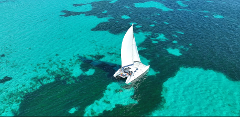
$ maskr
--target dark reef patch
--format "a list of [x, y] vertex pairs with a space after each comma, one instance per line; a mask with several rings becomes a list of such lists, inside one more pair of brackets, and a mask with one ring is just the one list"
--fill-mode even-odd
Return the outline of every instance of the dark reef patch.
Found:
[[[25, 94], [24, 99], [20, 105], [19, 112], [20, 113], [16, 116], [47, 116], [45, 115], [52, 116], [76, 116], [83, 115], [84, 113], [84, 109], [89, 105], [93, 103], [96, 99], [100, 99], [102, 97], [107, 85], [111, 82], [113, 82], [111, 80], [104, 78], [106, 77], [105, 73], [101, 70], [97, 69], [95, 72], [98, 77], [96, 77], [96, 75], [88, 76], [82, 76], [81, 78], [85, 77], [84, 79], [79, 82], [71, 84], [61, 84], [63, 83], [57, 81], [52, 83], [47, 84], [41, 87], [37, 90], [31, 93]], [[80, 107], [76, 113], [72, 114], [68, 113], [69, 110], [74, 107], [78, 107], [79, 105]]]
[[[240, 36], [239, 32], [240, 30], [238, 21], [240, 17], [236, 12], [236, 8], [230, 6], [232, 4], [225, 4], [230, 7], [223, 6], [221, 1], [215, 1], [213, 5], [207, 2], [192, 1], [188, 1], [184, 4], [187, 4], [190, 11], [178, 10], [183, 8], [173, 0], [161, 1], [165, 6], [175, 10], [173, 11], [162, 11], [161, 9], [153, 8], [136, 8], [133, 3], [141, 3], [149, 1], [147, 0], [129, 1], [119, 0], [114, 3], [109, 3], [109, 1], [104, 1], [92, 2], [92, 11], [78, 12], [63, 10], [65, 14], [60, 16], [67, 16], [84, 14], [87, 16], [96, 16], [99, 18], [108, 17], [112, 17], [106, 22], [99, 23], [92, 31], [108, 31], [113, 34], [117, 34], [126, 32], [132, 22], [135, 22], [143, 27], [133, 29], [135, 33], [142, 32], [151, 32], [151, 35], [138, 47], [143, 47], [147, 48], [141, 55], [148, 59], [151, 59], [151, 68], [153, 63], [160, 63], [154, 70], [157, 71], [160, 67], [163, 71], [166, 67], [161, 68], [161, 63], [165, 63], [165, 61], [167, 66], [173, 66], [171, 62], [178, 64], [170, 69], [177, 70], [182, 66], [187, 67], [198, 67], [206, 69], [211, 69], [226, 74], [230, 80], [236, 81], [240, 80], [238, 76], [240, 76], [240, 59], [240, 51], [239, 47], [240, 42], [238, 38]], [[172, 44], [172, 40], [177, 40], [178, 44], [188, 48], [188, 51], [180, 48], [180, 52], [185, 55], [178, 57], [173, 57], [162, 48], [167, 48], [171, 47], [178, 48], [177, 44]], [[162, 33], [170, 40], [155, 44], [151, 43], [151, 38], [156, 38], [158, 33]], [[204, 15], [212, 15], [215, 14], [220, 14], [224, 16], [231, 16], [230, 20], [226, 18], [218, 19], [213, 17], [205, 18]], [[151, 56], [157, 54], [172, 58], [171, 60], [161, 61], [161, 57], [156, 59]], [[177, 32], [176, 31], [184, 32], [184, 34], [178, 34], [177, 38], [171, 36]], [[131, 17], [128, 19], [122, 19], [123, 14]], [[202, 10], [211, 11], [207, 14], [199, 11], [204, 11]], [[169, 22], [168, 26], [162, 22]], [[168, 70], [172, 74], [177, 71], [172, 71]], [[152, 24], [156, 25], [154, 27], [150, 26]], [[233, 14], [229, 14], [228, 12], [233, 12]], [[240, 3], [235, 1], [237, 5]], [[222, 7], [226, 8], [222, 11]], [[103, 11], [107, 11], [106, 13], [102, 13]], [[189, 46], [190, 42], [193, 46]]]
[[8, 81], [12, 80], [12, 77], [5, 76], [3, 79], [0, 79], [0, 83], [4, 83]]
[[[19, 114], [16, 116], [47, 116], [45, 115], [52, 116], [76, 116], [83, 115], [84, 113], [84, 109], [89, 105], [93, 103], [96, 99], [100, 99], [103, 95], [103, 93], [105, 90], [108, 84], [112, 83], [110, 82], [119, 81], [114, 78], [109, 78], [106, 73], [104, 69], [99, 69], [99, 68], [89, 64], [91, 67], [95, 69], [95, 71], [94, 75], [88, 76], [84, 75], [80, 75], [75, 82], [76, 83], [69, 84], [63, 83], [63, 81], [67, 82], [66, 81], [61, 79], [62, 76], [56, 74], [54, 82], [44, 85], [37, 90], [31, 93], [26, 94], [21, 104], [20, 103]], [[72, 114], [68, 113], [69, 110], [74, 107], [80, 107], [76, 113]], [[70, 77], [72, 76], [67, 76]]]
[[[125, 106], [121, 105], [116, 105], [116, 107], [111, 111], [105, 111], [99, 116], [137, 116], [135, 115], [141, 116], [139, 115], [143, 116], [151, 112], [159, 107], [159, 104], [161, 104], [165, 103], [165, 101], [161, 94], [162, 89], [161, 84], [168, 78], [164, 79], [158, 79], [156, 78], [160, 76], [147, 76], [147, 78], [146, 79], [142, 78], [138, 79], [140, 80], [136, 82], [132, 84], [132, 85], [135, 90], [134, 89], [134, 94], [132, 97], [133, 99], [138, 101], [138, 104], [134, 104]], [[160, 86], [158, 87], [153, 87], [155, 86]]]
[[1, 54], [3, 55], [0, 55], [0, 57], [5, 57], [5, 54]]
[[62, 16], [66, 17], [71, 16], [80, 15], [82, 13], [80, 12], [74, 12], [66, 10], [64, 10], [60, 11], [66, 14], [64, 15], [59, 15]]
[[73, 4], [74, 7], [75, 5], [75, 7], [84, 5], [86, 4]]
[[[89, 69], [91, 68], [95, 69], [94, 75], [88, 76], [83, 74], [73, 79], [75, 80], [75, 83], [69, 84], [66, 83], [68, 79], [72, 77], [68, 69], [63, 68], [59, 68], [62, 74], [48, 70], [49, 76], [54, 76], [55, 80], [54, 82], [47, 84], [40, 83], [48, 77], [36, 78], [37, 77], [31, 79], [42, 84], [40, 88], [33, 92], [27, 93], [24, 97], [24, 99], [20, 105], [19, 112], [14, 116], [73, 116], [79, 116], [84, 115], [85, 108], [89, 105], [91, 105], [95, 100], [99, 99], [103, 96], [103, 92], [105, 91], [107, 86], [112, 82], [124, 82], [124, 80], [116, 79], [112, 76], [115, 71], [116, 67], [121, 67], [118, 65], [114, 64], [97, 60], [88, 59], [82, 56], [79, 56], [79, 59], [83, 62], [81, 67], [84, 67]], [[78, 110], [74, 114], [70, 114], [68, 111], [74, 107], [78, 107]]]
[[[142, 3], [150, 0], [133, 0], [131, 1], [119, 0], [114, 3], [109, 3], [109, 1], [104, 1], [92, 2], [92, 11], [78, 12], [63, 10], [64, 15], [65, 17], [83, 14], [87, 16], [95, 16], [99, 18], [108, 17], [112, 17], [106, 22], [99, 23], [96, 27], [92, 28], [91, 31], [107, 31], [113, 34], [125, 33], [133, 22], [137, 23], [134, 27], [134, 33], [145, 32], [151, 32], [151, 34], [146, 37], [145, 41], [137, 47], [147, 48], [144, 50], [140, 50], [139, 54], [148, 59], [153, 70], [160, 73], [155, 76], [149, 76], [139, 85], [134, 85], [135, 91], [133, 97], [134, 99], [138, 100], [138, 104], [126, 106], [118, 105], [111, 111], [104, 111], [103, 116], [126, 116], [147, 115], [160, 106], [157, 104], [162, 104], [166, 101], [161, 97], [162, 85], [168, 78], [175, 76], [180, 67], [198, 67], [207, 70], [212, 70], [223, 73], [225, 75], [231, 80], [235, 81], [239, 81], [240, 71], [240, 47], [240, 32], [239, 24], [240, 15], [238, 15], [239, 8], [234, 7], [229, 3], [223, 5], [221, 1], [214, 1], [214, 4], [206, 2], [202, 2], [194, 0], [184, 2], [188, 5], [187, 9], [190, 11], [178, 10], [183, 8], [177, 4], [175, 0], [159, 1], [169, 8], [174, 9], [174, 11], [166, 12], [156, 8], [136, 8], [133, 3]], [[163, 33], [169, 40], [163, 41], [158, 41], [158, 43], [152, 43], [152, 38], [156, 38], [159, 33]], [[166, 48], [178, 48], [182, 54], [181, 56], [175, 56], [168, 53]], [[110, 70], [104, 66], [107, 64], [102, 64], [95, 61], [87, 60], [90, 64], [94, 64], [103, 69]], [[219, 14], [224, 16], [226, 18], [219, 19], [212, 17], [215, 14]], [[128, 19], [122, 19], [123, 14], [131, 17]], [[210, 13], [203, 13], [202, 10], [210, 11]], [[234, 1], [234, 4], [240, 4], [240, 1]], [[180, 31], [185, 34], [177, 34], [176, 31]], [[109, 72], [109, 76], [115, 72], [114, 70]], [[177, 44], [172, 43], [173, 40], [177, 40]], [[138, 24], [142, 27], [135, 28]], [[211, 16], [207, 18], [203, 16], [206, 15]], [[177, 35], [177, 38], [171, 35]], [[108, 12], [101, 13], [106, 10]], [[168, 22], [167, 26], [164, 22]], [[180, 46], [184, 46], [184, 48], [180, 48]], [[153, 23], [154, 27], [151, 26]], [[191, 43], [192, 46], [188, 45]]]

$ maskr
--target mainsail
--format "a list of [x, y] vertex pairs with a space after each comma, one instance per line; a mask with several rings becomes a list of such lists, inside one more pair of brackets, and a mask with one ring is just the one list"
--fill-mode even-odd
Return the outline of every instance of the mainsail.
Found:
[[136, 44], [135, 39], [133, 33], [133, 24], [128, 30], [123, 39], [122, 44], [121, 51], [121, 55], [122, 67], [130, 65], [134, 63], [134, 61], [140, 61], [140, 60]]
[[133, 40], [132, 42], [133, 38], [133, 26], [131, 26], [128, 30], [123, 39], [122, 44], [121, 51], [121, 55], [122, 67], [132, 64], [133, 64], [133, 48], [132, 50], [133, 46]]

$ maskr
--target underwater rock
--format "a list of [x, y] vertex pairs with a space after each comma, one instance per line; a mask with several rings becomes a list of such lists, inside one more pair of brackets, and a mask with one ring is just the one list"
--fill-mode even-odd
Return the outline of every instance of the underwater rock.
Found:
[[5, 54], [1, 54], [3, 55], [0, 55], [1, 57], [5, 57]]
[[73, 4], [74, 7], [75, 5], [75, 7], [84, 5], [86, 4]]
[[0, 83], [4, 83], [8, 81], [12, 80], [12, 77], [5, 76], [4, 78], [0, 80]]

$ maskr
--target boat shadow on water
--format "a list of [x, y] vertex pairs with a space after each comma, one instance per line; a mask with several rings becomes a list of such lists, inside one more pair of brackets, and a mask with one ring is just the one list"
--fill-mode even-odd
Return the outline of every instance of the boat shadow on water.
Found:
[[[113, 77], [113, 74], [122, 66], [120, 65], [104, 61], [93, 59], [95, 58], [89, 58], [82, 56], [78, 55], [80, 56], [78, 56], [81, 61], [86, 64], [88, 64], [94, 67], [96, 67], [100, 69], [101, 69], [107, 73], [107, 78], [109, 78], [114, 81], [121, 82], [125, 82], [126, 80], [126, 78], [117, 78]], [[144, 81], [145, 78], [146, 80], [147, 74], [149, 70], [147, 70], [147, 71], [132, 82], [127, 85], [122, 86], [127, 89], [132, 88], [130, 87], [134, 87], [137, 88], [139, 84], [139, 83]]]
[[120, 81], [124, 82], [127, 80], [122, 78], [117, 78], [113, 77], [113, 74], [122, 66], [117, 64], [112, 63], [99, 60], [96, 60], [92, 58], [92, 59], [82, 56], [78, 55], [80, 56], [78, 56], [81, 61], [85, 64], [88, 64], [94, 67], [96, 67], [100, 69], [101, 69], [107, 73], [107, 78], [109, 78], [114, 81]]

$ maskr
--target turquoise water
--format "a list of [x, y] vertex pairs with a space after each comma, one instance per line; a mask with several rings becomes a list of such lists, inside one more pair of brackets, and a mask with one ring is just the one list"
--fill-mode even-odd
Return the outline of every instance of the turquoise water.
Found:
[[[240, 44], [239, 1], [232, 0], [228, 1], [216, 0], [209, 1], [187, 0], [161, 0], [157, 1], [141, 0], [78, 0], [68, 1], [60, 0], [42, 1], [24, 0], [0, 0], [0, 81], [0, 116], [55, 116], [59, 115], [66, 116], [157, 116], [202, 116], [206, 115], [217, 116], [221, 115], [240, 116]], [[134, 23], [134, 34], [142, 63], [150, 66], [149, 73], [130, 84], [125, 84], [125, 79], [116, 79], [112, 76], [121, 64], [121, 42], [127, 30]]]

